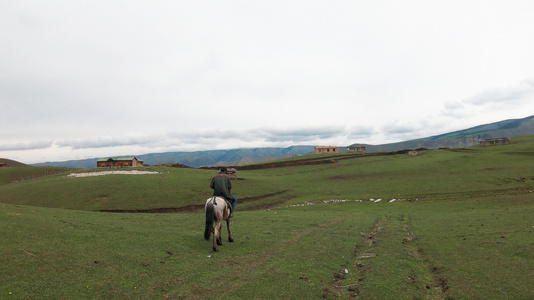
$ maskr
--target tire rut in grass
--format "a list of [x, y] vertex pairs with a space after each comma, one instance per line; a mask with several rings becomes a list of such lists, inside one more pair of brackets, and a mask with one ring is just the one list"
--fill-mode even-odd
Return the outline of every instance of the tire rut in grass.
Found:
[[398, 218], [401, 228], [403, 237], [402, 242], [404, 251], [412, 258], [411, 267], [406, 277], [411, 281], [413, 288], [421, 292], [426, 298], [437, 299], [446, 299], [448, 287], [446, 278], [440, 273], [443, 267], [442, 265], [434, 266], [432, 262], [425, 256], [424, 249], [418, 244], [417, 237], [411, 230], [411, 226], [409, 216], [401, 215]]
[[[394, 256], [397, 261], [406, 258], [401, 268], [406, 268], [399, 273], [400, 281], [407, 280], [413, 295], [430, 299], [446, 299], [448, 291], [447, 280], [442, 273], [444, 266], [433, 264], [425, 255], [424, 249], [419, 245], [417, 235], [412, 231], [409, 217], [405, 215], [394, 216], [386, 215], [378, 218], [368, 233], [359, 232], [360, 239], [356, 244], [354, 251], [355, 260], [354, 265], [357, 275], [352, 277], [352, 281], [345, 280], [345, 273], [334, 274], [334, 283], [323, 291], [323, 298], [358, 298], [366, 293], [363, 283], [371, 276], [376, 276], [374, 264], [375, 259], [382, 259], [379, 253], [386, 253], [385, 256]], [[383, 252], [389, 247], [388, 243], [400, 243], [399, 253], [393, 253]]]
[[375, 246], [378, 241], [379, 236], [381, 232], [385, 227], [391, 217], [387, 215], [378, 219], [368, 233], [359, 232], [359, 236], [364, 240], [357, 242], [354, 251], [355, 261], [354, 266], [357, 271], [357, 282], [347, 282], [346, 283], [342, 265], [342, 270], [338, 273], [334, 274], [334, 283], [330, 286], [324, 289], [322, 296], [324, 298], [332, 298], [337, 299], [341, 297], [346, 298], [357, 298], [361, 292], [360, 286], [371, 270], [371, 263], [369, 259], [375, 258], [377, 255], [375, 251]]

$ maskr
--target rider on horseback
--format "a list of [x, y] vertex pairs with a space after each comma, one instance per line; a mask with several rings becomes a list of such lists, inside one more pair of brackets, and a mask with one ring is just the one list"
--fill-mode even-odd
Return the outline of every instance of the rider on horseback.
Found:
[[213, 196], [218, 196], [223, 198], [230, 202], [231, 206], [231, 211], [229, 217], [233, 217], [233, 213], [237, 200], [230, 192], [231, 192], [232, 185], [230, 177], [227, 174], [227, 167], [221, 167], [219, 173], [213, 176], [210, 183], [210, 187], [214, 190]]

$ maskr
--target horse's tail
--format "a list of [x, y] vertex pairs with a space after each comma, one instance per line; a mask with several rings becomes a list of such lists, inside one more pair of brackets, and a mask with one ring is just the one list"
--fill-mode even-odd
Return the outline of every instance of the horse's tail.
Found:
[[214, 217], [215, 215], [214, 204], [211, 202], [206, 205], [206, 223], [205, 227], [204, 238], [209, 241], [211, 234], [213, 230]]

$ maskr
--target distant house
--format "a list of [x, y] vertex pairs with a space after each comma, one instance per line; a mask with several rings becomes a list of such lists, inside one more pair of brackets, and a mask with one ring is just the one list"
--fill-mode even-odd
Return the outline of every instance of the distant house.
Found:
[[489, 139], [484, 139], [480, 141], [480, 145], [487, 146], [494, 145], [498, 145], [509, 144], [510, 142], [510, 138], [493, 138]]
[[100, 168], [109, 168], [113, 167], [113, 162], [115, 161], [111, 158], [102, 158], [97, 160], [97, 167]]
[[360, 152], [364, 152], [366, 151], [366, 147], [362, 145], [358, 145], [360, 146], [351, 146], [347, 147], [347, 152], [352, 153]]
[[335, 153], [339, 153], [338, 148], [337, 146], [316, 146], [314, 149], [314, 154]]
[[97, 162], [97, 167], [100, 168], [109, 168], [130, 167], [139, 167], [143, 166], [143, 161], [138, 159], [135, 157], [120, 157], [118, 158], [108, 158], [98, 159]]
[[227, 173], [229, 176], [231, 180], [237, 180], [237, 170], [234, 168], [227, 168]]
[[8, 167], [7, 163], [0, 163], [0, 168], [7, 168]]

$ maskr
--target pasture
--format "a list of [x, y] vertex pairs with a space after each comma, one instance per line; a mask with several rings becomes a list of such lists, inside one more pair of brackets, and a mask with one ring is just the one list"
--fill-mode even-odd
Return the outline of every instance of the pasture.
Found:
[[[23, 299], [261, 299], [269, 298], [325, 299], [530, 299], [534, 293], [534, 218], [534, 137], [512, 138], [512, 145], [424, 151], [415, 156], [404, 154], [374, 156], [349, 154], [325, 158], [336, 162], [321, 164], [240, 171], [234, 185], [234, 194], [239, 200], [232, 226], [234, 244], [227, 241], [226, 228], [223, 224], [223, 245], [216, 254], [211, 249], [211, 243], [203, 239], [204, 214], [200, 208], [210, 194], [208, 183], [214, 170], [162, 168], [142, 168], [160, 173], [153, 175], [111, 175], [82, 178], [67, 177], [70, 172], [91, 172], [97, 170], [70, 170], [15, 182], [6, 179], [6, 169], [0, 171], [0, 214], [2, 266], [0, 270], [0, 298]], [[177, 213], [106, 213], [99, 210], [148, 210], [162, 208], [188, 209]], [[39, 168], [24, 167], [24, 173], [41, 172]], [[383, 199], [375, 203], [368, 199]]]

